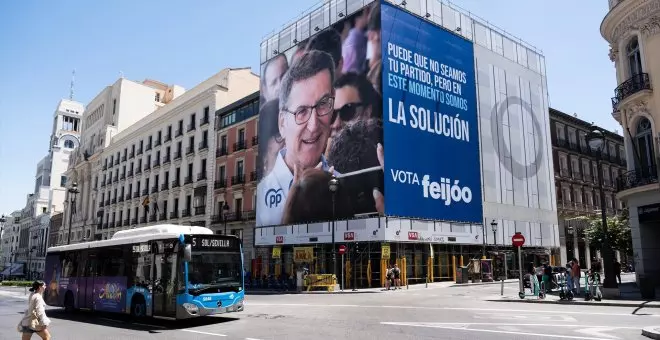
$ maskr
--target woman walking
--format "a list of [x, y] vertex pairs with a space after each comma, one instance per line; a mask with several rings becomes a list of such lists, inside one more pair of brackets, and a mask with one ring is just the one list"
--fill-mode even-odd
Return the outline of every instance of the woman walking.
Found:
[[38, 280], [32, 283], [31, 293], [28, 300], [28, 307], [19, 325], [19, 330], [22, 334], [22, 340], [30, 340], [34, 332], [44, 340], [50, 340], [51, 337], [47, 327], [50, 323], [50, 319], [46, 316], [45, 309], [46, 304], [43, 299], [43, 293], [46, 289], [46, 285], [44, 281]]

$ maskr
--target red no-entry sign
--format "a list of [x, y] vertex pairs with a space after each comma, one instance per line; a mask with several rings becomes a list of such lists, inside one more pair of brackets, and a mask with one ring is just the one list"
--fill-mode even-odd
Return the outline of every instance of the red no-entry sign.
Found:
[[519, 232], [518, 232], [512, 236], [512, 245], [515, 247], [520, 247], [524, 245], [525, 241], [525, 237]]
[[340, 245], [338, 249], [339, 254], [341, 255], [345, 254], [346, 250], [346, 246], [344, 245]]

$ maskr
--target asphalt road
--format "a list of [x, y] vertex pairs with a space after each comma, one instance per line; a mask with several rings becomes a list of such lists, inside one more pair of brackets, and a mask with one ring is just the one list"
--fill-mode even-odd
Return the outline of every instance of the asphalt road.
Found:
[[[52, 320], [51, 331], [55, 340], [96, 339], [157, 340], [164, 339], [186, 340], [237, 339], [385, 339], [394, 337], [400, 339], [528, 339], [532, 337], [541, 337], [549, 339], [647, 339], [641, 335], [641, 327], [660, 325], [660, 309], [592, 306], [555, 305], [520, 303], [488, 302], [482, 300], [501, 294], [499, 285], [461, 287], [448, 287], [444, 285], [436, 285], [429, 288], [413, 287], [407, 290], [350, 294], [309, 294], [248, 296], [245, 311], [225, 317], [212, 317], [185, 322], [152, 320], [145, 324], [132, 324], [120, 316], [83, 312], [69, 315], [58, 309], [50, 309], [46, 312]], [[20, 338], [15, 329], [27, 301], [21, 290], [0, 288], [0, 340]], [[506, 284], [506, 291], [516, 291], [516, 284]]]

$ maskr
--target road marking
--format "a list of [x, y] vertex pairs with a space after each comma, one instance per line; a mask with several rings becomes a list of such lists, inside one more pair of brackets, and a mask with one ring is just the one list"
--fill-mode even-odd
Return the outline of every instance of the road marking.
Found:
[[262, 339], [250, 338], [245, 338], [245, 340], [260, 340]]
[[554, 315], [550, 314], [546, 315], [533, 315], [515, 314], [489, 313], [479, 313], [474, 315], [474, 319], [482, 319], [505, 320], [509, 320], [513, 319], [520, 320], [525, 320], [532, 319], [532, 321], [547, 321], [570, 322], [577, 322], [577, 320], [571, 316], [561, 315]]
[[[513, 309], [497, 309], [481, 308], [459, 307], [436, 307], [414, 306], [377, 305], [350, 305], [326, 304], [322, 305], [316, 304], [292, 303], [251, 303], [251, 306], [266, 306], [307, 307], [319, 307], [323, 308], [328, 307], [344, 307], [367, 308], [376, 308], [411, 309], [434, 310], [453, 310], [476, 311], [503, 312], [519, 312], [530, 313], [553, 314], [564, 314], [587, 315], [621, 316], [628, 316], [639, 317], [641, 316], [628, 313], [587, 312], [581, 311], [535, 310]], [[643, 316], [660, 317], [658, 314], [653, 314], [649, 315], [645, 315]]]
[[588, 327], [582, 329], [576, 330], [576, 332], [592, 336], [596, 336], [611, 339], [619, 339], [621, 338], [605, 333], [617, 329], [616, 327]]
[[[509, 334], [533, 336], [568, 339], [591, 340], [608, 340], [611, 338], [601, 338], [577, 336], [545, 334], [539, 333], [520, 332], [500, 330], [474, 329], [470, 329], [466, 327], [466, 324], [449, 324], [425, 323], [403, 322], [381, 322], [381, 324], [387, 325], [416, 327], [437, 328], [468, 331], [471, 332], [498, 333], [499, 334]], [[543, 325], [547, 327], [552, 325]], [[463, 325], [463, 327], [459, 326]]]
[[195, 333], [207, 335], [217, 336], [222, 337], [226, 337], [227, 335], [217, 333], [213, 333], [200, 331], [185, 329], [184, 329], [180, 331], [182, 331]]

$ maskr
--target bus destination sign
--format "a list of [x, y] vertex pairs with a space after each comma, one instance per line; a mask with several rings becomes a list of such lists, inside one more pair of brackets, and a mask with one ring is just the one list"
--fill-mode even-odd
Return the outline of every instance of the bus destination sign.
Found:
[[196, 236], [191, 238], [192, 249], [201, 249], [216, 250], [223, 249], [238, 248], [238, 242], [233, 239], [225, 238], [198, 236]]

